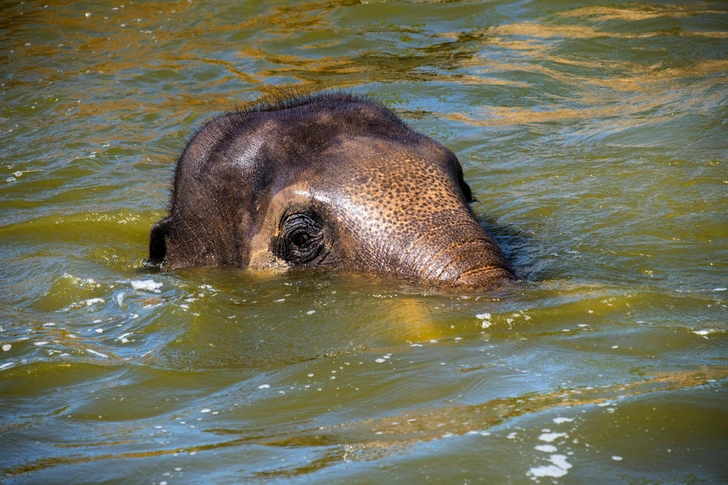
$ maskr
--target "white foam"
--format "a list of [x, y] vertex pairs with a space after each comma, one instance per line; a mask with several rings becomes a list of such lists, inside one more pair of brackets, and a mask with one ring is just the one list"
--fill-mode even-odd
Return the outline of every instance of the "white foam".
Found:
[[567, 462], [567, 457], [564, 455], [551, 455], [549, 461], [553, 464], [544, 466], [530, 468], [526, 475], [534, 479], [546, 477], [550, 477], [557, 478], [565, 476], [570, 468], [573, 468], [571, 464]]
[[571, 464], [567, 462], [567, 456], [563, 455], [551, 455], [550, 459], [553, 464], [565, 470], [572, 468]]
[[538, 438], [540, 441], [551, 442], [561, 437], [567, 437], [567, 433], [543, 433]]
[[561, 424], [567, 422], [573, 422], [573, 419], [571, 418], [559, 417], [553, 419], [553, 422], [557, 424]]
[[152, 291], [157, 293], [161, 292], [159, 290], [164, 284], [160, 282], [154, 282], [156, 281], [149, 279], [151, 280], [131, 280], [130, 283], [133, 289], [138, 290]]
[[536, 450], [548, 453], [552, 453], [557, 451], [556, 447], [552, 445], [538, 445], [534, 447]]
[[527, 472], [527, 476], [530, 476], [534, 478], [551, 477], [558, 478], [566, 475], [568, 471], [554, 465], [549, 465], [547, 466], [533, 467]]
[[109, 358], [108, 355], [101, 353], [91, 349], [86, 349], [87, 352], [104, 358]]

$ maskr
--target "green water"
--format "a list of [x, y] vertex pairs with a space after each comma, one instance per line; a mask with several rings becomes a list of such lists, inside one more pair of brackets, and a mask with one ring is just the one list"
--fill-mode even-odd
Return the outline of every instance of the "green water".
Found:
[[[0, 456], [1, 483], [476, 483], [616, 483], [647, 484], [728, 483], [728, 5], [724, 2], [485, 1], [415, 2], [341, 1], [280, 2], [4, 2], [0, 1]], [[522, 281], [487, 294], [441, 294], [367, 276], [305, 271], [280, 275], [254, 274], [231, 268], [193, 268], [164, 274], [142, 268], [150, 225], [164, 216], [175, 157], [198, 124], [279, 87], [305, 92], [337, 87], [380, 99], [413, 126], [457, 152], [478, 201], [473, 208], [504, 249]]]

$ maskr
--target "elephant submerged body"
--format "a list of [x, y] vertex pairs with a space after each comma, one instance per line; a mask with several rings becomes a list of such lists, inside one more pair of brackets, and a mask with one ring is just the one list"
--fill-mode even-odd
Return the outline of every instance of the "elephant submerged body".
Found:
[[226, 115], [209, 122], [190, 140], [177, 163], [168, 217], [155, 224], [151, 231], [149, 256], [151, 262], [173, 268], [195, 265], [232, 265], [259, 269], [302, 266], [338, 268], [382, 274], [396, 274], [423, 284], [485, 288], [513, 278], [513, 272], [500, 250], [477, 221], [469, 207], [472, 197], [456, 156], [444, 146], [410, 129], [392, 112], [371, 100], [343, 93], [326, 93], [259, 105], [244, 111]]

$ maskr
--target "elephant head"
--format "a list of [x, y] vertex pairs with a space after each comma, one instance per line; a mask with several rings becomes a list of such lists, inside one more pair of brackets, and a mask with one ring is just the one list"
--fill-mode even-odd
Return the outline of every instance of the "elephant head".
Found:
[[259, 269], [299, 267], [341, 268], [356, 271], [399, 276], [424, 284], [485, 288], [513, 278], [513, 272], [500, 250], [474, 217], [468, 203], [473, 200], [457, 157], [441, 144], [412, 130], [388, 109], [368, 99], [341, 93], [324, 93], [265, 104], [214, 119], [199, 130], [186, 147], [177, 163], [168, 216], [151, 228], [149, 260], [173, 268], [194, 265], [232, 265]]

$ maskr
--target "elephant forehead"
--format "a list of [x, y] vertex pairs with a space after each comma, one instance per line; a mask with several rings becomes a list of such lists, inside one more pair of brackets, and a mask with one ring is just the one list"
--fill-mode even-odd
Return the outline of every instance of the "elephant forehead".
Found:
[[405, 211], [411, 213], [430, 213], [445, 209], [460, 208], [463, 203], [460, 189], [454, 175], [441, 165], [419, 158], [388, 154], [387, 158], [357, 167], [350, 177], [351, 182], [342, 185], [341, 192], [356, 203], [372, 207], [383, 213], [391, 213], [396, 216], [398, 211]]
[[336, 219], [353, 233], [362, 236], [359, 240], [379, 240], [383, 238], [404, 241], [414, 241], [421, 235], [440, 225], [460, 220], [468, 209], [456, 180], [442, 167], [418, 158], [402, 158], [398, 160], [387, 158], [383, 163], [360, 164], [350, 174], [342, 174], [345, 178], [322, 189], [310, 188], [310, 196], [329, 207]]

